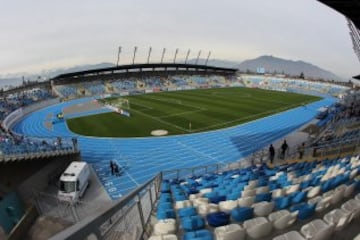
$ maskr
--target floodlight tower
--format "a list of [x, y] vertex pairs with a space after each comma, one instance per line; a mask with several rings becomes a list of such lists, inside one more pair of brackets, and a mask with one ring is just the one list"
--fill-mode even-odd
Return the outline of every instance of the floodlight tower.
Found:
[[119, 46], [118, 51], [117, 62], [116, 66], [119, 66], [120, 56], [122, 48], [123, 47]]
[[161, 63], [163, 63], [164, 56], [166, 51], [166, 48], [163, 48], [162, 56], [161, 59]]
[[209, 51], [209, 53], [207, 57], [205, 63], [205, 67], [207, 65], [211, 54], [211, 51]]
[[348, 24], [348, 28], [349, 26], [350, 31], [349, 33], [352, 41], [353, 47], [353, 49], [359, 60], [360, 62], [360, 31], [352, 21], [348, 18], [347, 17]]
[[150, 60], [150, 56], [152, 51], [152, 47], [150, 45], [149, 49], [147, 61], [147, 64], [149, 64]]
[[173, 62], [174, 64], [176, 62], [176, 58], [179, 50], [180, 49], [176, 48], [175, 54]]
[[186, 59], [185, 57], [185, 62], [183, 63], [187, 64], [187, 61], [191, 51], [190, 48], [187, 52]]
[[137, 46], [135, 46], [134, 49], [133, 58], [132, 63], [134, 66], [136, 54], [137, 50]]
[[201, 54], [201, 50], [200, 50], [197, 57], [195, 64], [197, 65], [198, 64], [198, 60], [199, 60]]

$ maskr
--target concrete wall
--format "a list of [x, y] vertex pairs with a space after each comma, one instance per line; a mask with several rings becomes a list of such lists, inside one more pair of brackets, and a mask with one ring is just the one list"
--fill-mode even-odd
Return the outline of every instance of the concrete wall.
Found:
[[80, 160], [80, 154], [73, 154], [66, 156], [54, 157], [48, 160], [46, 165], [38, 171], [34, 173], [17, 187], [17, 191], [21, 199], [25, 202], [32, 202], [33, 194], [35, 193], [44, 191], [50, 184], [55, 184], [62, 172], [64, 171], [71, 161], [76, 161]]

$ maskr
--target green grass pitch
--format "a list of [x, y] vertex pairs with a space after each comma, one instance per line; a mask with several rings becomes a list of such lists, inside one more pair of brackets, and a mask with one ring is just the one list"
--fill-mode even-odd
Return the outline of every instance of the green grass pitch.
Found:
[[[167, 130], [170, 135], [183, 134], [206, 131], [232, 126], [270, 115], [308, 103], [319, 100], [318, 97], [289, 93], [257, 89], [241, 88], [218, 88], [214, 89], [192, 90], [184, 91], [156, 93], [125, 97], [129, 100], [131, 117], [126, 117], [114, 112], [70, 119], [66, 120], [70, 130], [81, 135], [109, 137], [140, 137], [151, 136], [151, 130], [162, 129]], [[119, 101], [116, 99], [111, 99], [107, 101]]]

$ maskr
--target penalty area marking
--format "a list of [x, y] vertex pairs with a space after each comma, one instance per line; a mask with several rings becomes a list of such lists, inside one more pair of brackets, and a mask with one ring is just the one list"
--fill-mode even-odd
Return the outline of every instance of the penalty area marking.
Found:
[[156, 136], [163, 136], [168, 135], [168, 131], [166, 130], [160, 129], [155, 130], [151, 131], [151, 135]]

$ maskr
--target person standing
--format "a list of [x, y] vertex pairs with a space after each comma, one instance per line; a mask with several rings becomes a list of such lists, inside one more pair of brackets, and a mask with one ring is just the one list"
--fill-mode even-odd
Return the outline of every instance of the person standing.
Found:
[[115, 169], [115, 167], [113, 161], [110, 161], [110, 163], [111, 175], [114, 175]]
[[271, 143], [269, 149], [270, 163], [273, 164], [273, 162], [275, 154], [275, 150], [272, 144]]
[[116, 176], [120, 176], [119, 167], [117, 164], [118, 163], [113, 163], [114, 172]]
[[298, 150], [299, 154], [299, 159], [302, 159], [304, 153], [305, 147], [305, 143], [304, 142], [300, 145], [302, 146], [299, 146]]
[[287, 149], [288, 149], [288, 145], [286, 141], [285, 139], [281, 147], [282, 151], [281, 153], [283, 160], [285, 158], [285, 154]]

